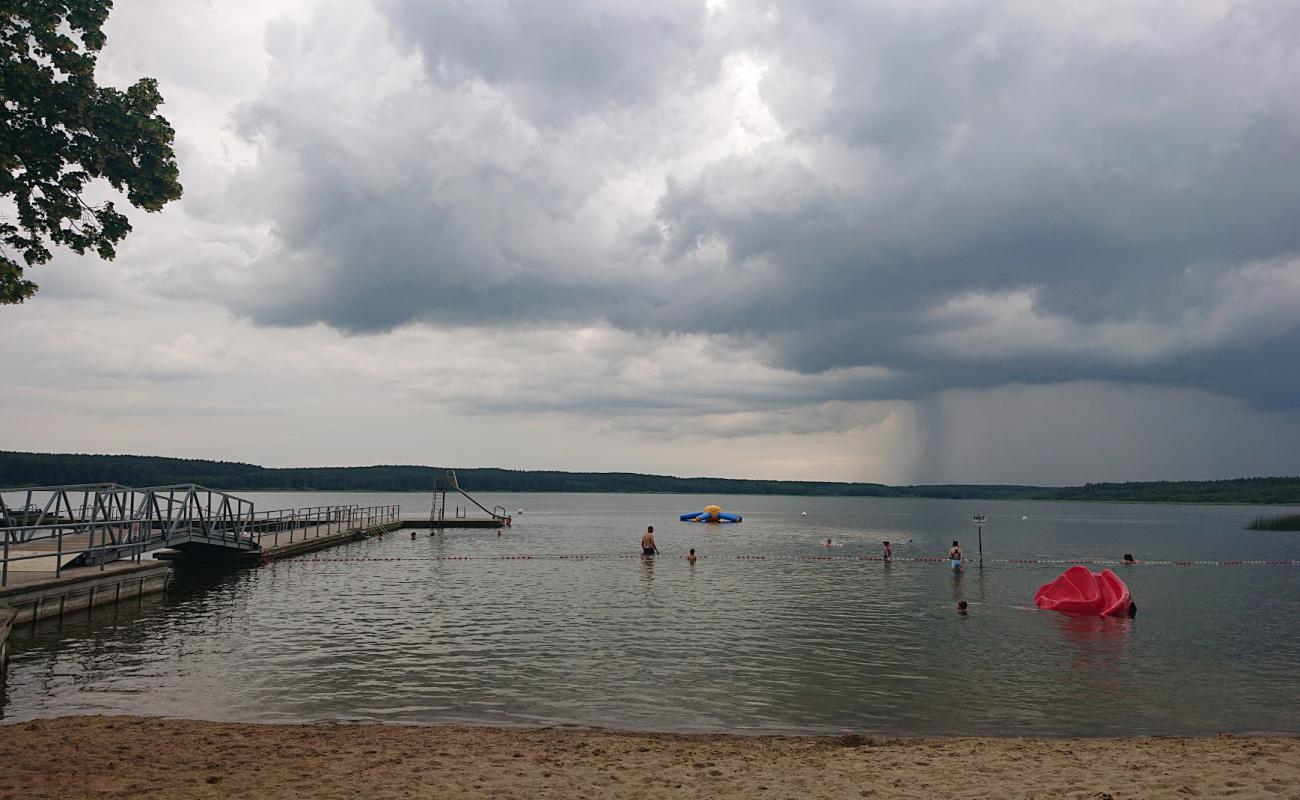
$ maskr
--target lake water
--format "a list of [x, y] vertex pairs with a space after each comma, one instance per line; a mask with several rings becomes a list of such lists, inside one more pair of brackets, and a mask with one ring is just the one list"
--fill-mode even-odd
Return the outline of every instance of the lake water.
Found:
[[[1075, 617], [1032, 609], [1034, 590], [1060, 573], [1062, 565], [1000, 563], [1009, 558], [1117, 558], [1126, 551], [1149, 560], [1300, 559], [1300, 534], [1244, 531], [1251, 517], [1295, 509], [889, 499], [484, 493], [484, 504], [525, 509], [499, 538], [494, 531], [402, 532], [256, 568], [180, 573], [168, 594], [15, 630], [9, 674], [0, 693], [0, 719], [6, 722], [66, 714], [131, 713], [202, 719], [277, 722], [341, 720], [405, 723], [569, 724], [670, 731], [1047, 735], [1191, 734], [1300, 730], [1300, 566], [1118, 566], [1141, 610], [1134, 620]], [[400, 503], [407, 517], [428, 514], [427, 494], [251, 494], [260, 510], [331, 503]], [[848, 556], [879, 555], [883, 538], [893, 541], [895, 557], [942, 556], [954, 538], [966, 547], [969, 569], [957, 578], [942, 563], [853, 561]], [[677, 515], [711, 502], [745, 515], [740, 525], [711, 526], [677, 522]], [[645, 525], [654, 523], [662, 555], [649, 561], [634, 557]], [[976, 566], [976, 513], [987, 514], [983, 568]], [[600, 558], [497, 560], [504, 555], [592, 555]], [[692, 546], [705, 557], [692, 567], [680, 557]], [[968, 616], [953, 611], [958, 598], [971, 602]]]

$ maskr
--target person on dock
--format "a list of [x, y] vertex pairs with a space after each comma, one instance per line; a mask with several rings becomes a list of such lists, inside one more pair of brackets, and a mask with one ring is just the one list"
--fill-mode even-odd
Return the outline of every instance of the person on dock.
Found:
[[886, 540], [882, 542], [883, 548], [883, 558], [886, 562], [892, 560], [892, 551], [890, 542]]
[[654, 536], [654, 530], [653, 526], [648, 526], [646, 531], [641, 540], [641, 544], [644, 556], [657, 555], [658, 551]]
[[951, 567], [954, 572], [958, 572], [962, 569], [963, 555], [962, 551], [959, 545], [958, 541], [954, 540], [948, 554]]
[[697, 556], [694, 548], [691, 548], [688, 555], [686, 559], [689, 563], [693, 565], [697, 560]]

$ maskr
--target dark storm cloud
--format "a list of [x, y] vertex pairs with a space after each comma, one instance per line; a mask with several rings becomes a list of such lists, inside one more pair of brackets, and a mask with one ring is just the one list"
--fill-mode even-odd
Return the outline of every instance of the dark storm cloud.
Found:
[[504, 88], [512, 100], [532, 117], [558, 121], [607, 107], [618, 107], [652, 102], [667, 88], [697, 79], [692, 71], [704, 42], [705, 6], [694, 0], [666, 0], [654, 3], [610, 3], [599, 0], [571, 0], [561, 3], [536, 3], [489, 0], [427, 3], [422, 0], [376, 0], [400, 41], [419, 50], [429, 77], [448, 86], [476, 80]]
[[[1294, 406], [1300, 281], [1300, 109], [1300, 12], [1268, 3], [1189, 7], [1172, 16], [1160, 3], [1094, 9], [954, 3], [802, 3], [656, 4], [637, 11], [595, 3], [423, 3], [383, 0], [375, 4], [384, 22], [363, 35], [322, 17], [290, 39], [318, 45], [272, 48], [277, 64], [264, 95], [241, 112], [239, 128], [262, 152], [235, 190], [252, 216], [271, 220], [278, 245], [239, 294], [238, 309], [261, 322], [381, 330], [416, 320], [452, 326], [607, 322], [632, 332], [721, 334], [761, 347], [771, 365], [806, 373], [868, 365], [888, 368], [888, 379], [829, 384], [823, 399], [907, 398], [947, 388], [1089, 379], [1162, 383], [1234, 394], [1267, 405]], [[724, 146], [708, 115], [731, 101], [726, 76], [739, 57], [759, 66], [769, 125], [741, 145]]]

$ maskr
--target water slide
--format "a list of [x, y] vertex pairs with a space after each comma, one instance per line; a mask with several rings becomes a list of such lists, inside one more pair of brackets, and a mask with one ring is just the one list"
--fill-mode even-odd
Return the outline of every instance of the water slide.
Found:
[[1039, 608], [1067, 613], [1090, 614], [1099, 614], [1103, 616], [1125, 616], [1132, 601], [1129, 589], [1117, 575], [1108, 568], [1096, 573], [1083, 566], [1076, 565], [1068, 569], [1054, 581], [1040, 587], [1035, 596], [1035, 603]]

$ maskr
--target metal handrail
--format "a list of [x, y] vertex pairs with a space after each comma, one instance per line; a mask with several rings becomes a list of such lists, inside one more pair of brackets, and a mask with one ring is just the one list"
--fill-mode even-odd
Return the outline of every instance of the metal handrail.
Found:
[[317, 506], [268, 513], [267, 521], [253, 520], [253, 533], [261, 547], [266, 548], [265, 542], [269, 538], [271, 548], [281, 545], [281, 534], [288, 533], [288, 539], [285, 544], [319, 538], [358, 528], [367, 529], [400, 521], [400, 505], [380, 505], [363, 507], [355, 505]]
[[[291, 542], [400, 522], [400, 505], [362, 506], [351, 504], [256, 512], [251, 501], [191, 484], [135, 489], [114, 484], [87, 484], [83, 485], [12, 490], [7, 493], [24, 495], [22, 505], [10, 503], [5, 508], [36, 506], [38, 524], [13, 524], [6, 518], [0, 526], [0, 586], [7, 586], [10, 562], [54, 558], [56, 577], [62, 574], [67, 558], [90, 554], [97, 558], [101, 572], [109, 561], [126, 557], [138, 564], [148, 550], [169, 546], [179, 539], [258, 550], [279, 545], [282, 534], [287, 533]], [[14, 546], [53, 540], [54, 550], [14, 550]], [[84, 546], [69, 546], [68, 537], [86, 536]], [[82, 495], [79, 505], [71, 499], [76, 493]], [[44, 505], [32, 502], [33, 498], [44, 499]], [[89, 508], [91, 519], [84, 518]]]
[[[98, 554], [101, 571], [110, 559], [110, 554], [120, 559], [124, 552], [133, 563], [139, 563], [151, 540], [153, 530], [144, 524], [147, 520], [103, 520], [28, 526], [13, 526], [1, 529], [3, 541], [0, 545], [0, 586], [7, 585], [10, 562], [54, 558], [55, 564], [54, 575], [61, 576], [65, 557], [91, 553]], [[15, 551], [14, 546], [44, 540], [54, 540], [55, 550]], [[86, 547], [68, 547], [64, 541], [68, 536], [87, 536]]]

